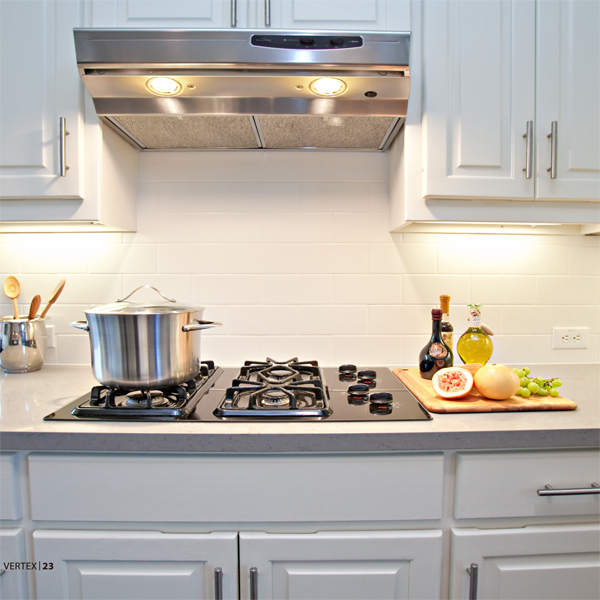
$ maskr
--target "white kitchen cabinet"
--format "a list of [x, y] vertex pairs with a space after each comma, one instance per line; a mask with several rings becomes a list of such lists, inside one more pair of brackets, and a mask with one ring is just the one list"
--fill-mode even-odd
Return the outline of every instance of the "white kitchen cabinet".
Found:
[[21, 568], [17, 568], [13, 563], [24, 563], [27, 559], [25, 545], [25, 535], [22, 529], [14, 528], [16, 529], [4, 529], [0, 530], [0, 599], [5, 600], [23, 599], [28, 598], [27, 571]]
[[[81, 115], [82, 91], [76, 66], [72, 30], [81, 23], [80, 2], [76, 0], [49, 1], [35, 0], [24, 2], [17, 0], [3, 0], [0, 4], [0, 87], [2, 98], [0, 105], [0, 197], [61, 198], [79, 199], [83, 197], [84, 174], [82, 157], [83, 125]], [[60, 119], [64, 119], [69, 135], [64, 135], [61, 143]], [[61, 175], [61, 163], [63, 156], [66, 161]], [[66, 149], [61, 153], [62, 141]]]
[[[600, 3], [595, 0], [546, 0], [537, 3], [536, 104], [536, 198], [554, 200], [592, 199], [597, 201], [600, 196]], [[551, 179], [552, 143], [548, 138], [554, 121], [556, 124], [556, 177]]]
[[205, 534], [172, 534], [142, 531], [82, 531], [44, 530], [33, 532], [34, 555], [36, 561], [52, 562], [54, 569], [34, 572], [38, 597], [46, 599], [78, 598], [82, 600], [99, 599], [166, 600], [215, 599], [215, 569], [221, 569], [223, 598], [230, 600], [238, 597], [237, 572], [237, 533], [217, 532]]
[[214, 28], [243, 27], [247, 26], [247, 20], [248, 2], [243, 0], [170, 0], [166, 2], [162, 0], [92, 0], [91, 8], [92, 26], [97, 27], [142, 28]]
[[243, 28], [266, 28], [299, 30], [324, 29], [361, 31], [370, 30], [407, 30], [410, 23], [410, 0], [171, 0], [167, 2], [159, 0], [92, 0], [92, 22], [94, 27], [150, 28], [155, 27], [222, 28], [236, 27]]
[[[514, 529], [453, 529], [451, 540], [451, 599], [464, 599], [474, 597], [490, 600], [580, 600], [597, 600], [600, 581], [600, 526], [596, 524], [582, 524], [584, 525], [532, 526]], [[472, 579], [474, 569], [477, 573], [477, 584]], [[476, 587], [475, 594], [470, 594], [470, 587]]]
[[[424, 198], [467, 198], [600, 200], [600, 7], [597, 2], [584, 0], [554, 0], [538, 2], [531, 0], [492, 0], [485, 2], [470, 0], [436, 1], [423, 3], [424, 41], [424, 158], [422, 194]], [[558, 174], [556, 180], [550, 179], [550, 141], [546, 138], [553, 120], [558, 122]], [[530, 123], [530, 143], [524, 136]]]
[[274, 534], [251, 532], [240, 532], [240, 577], [241, 599], [254, 597], [250, 592], [254, 581], [257, 597], [266, 600], [354, 600], [431, 599], [440, 597], [442, 548], [442, 530], [415, 530], [407, 531], [320, 532], [312, 534]]
[[[8, 0], [0, 2], [1, 18], [0, 76], [2, 99], [0, 108], [0, 231], [133, 231], [136, 226], [137, 155], [135, 150], [119, 136], [101, 124], [89, 97], [83, 93], [83, 85], [77, 71], [72, 28], [83, 25], [83, 3], [79, 0], [36, 0], [29, 2]], [[66, 133], [61, 141], [60, 120], [65, 118]], [[61, 175], [61, 162], [65, 166]]]
[[[359, 31], [374, 30], [410, 30], [410, 0], [258, 0], [259, 5], [257, 23], [258, 27], [266, 26], [281, 29], [334, 29]], [[264, 3], [264, 11], [259, 7]]]
[[[600, 192], [598, 104], [600, 69], [592, 68], [598, 60], [599, 26], [597, 2], [553, 0], [536, 4], [534, 0], [491, 0], [485, 3], [473, 0], [415, 0], [411, 6], [411, 91], [405, 125], [393, 145], [389, 155], [391, 211], [389, 228], [393, 231], [529, 232], [578, 234], [600, 232]], [[552, 121], [558, 121], [557, 179], [550, 179], [550, 141], [547, 137]], [[526, 175], [528, 140], [523, 137], [531, 123], [530, 180]], [[543, 117], [542, 107], [559, 103], [560, 108]], [[545, 46], [552, 46], [552, 58], [548, 58]], [[566, 81], [574, 83], [571, 91]]]

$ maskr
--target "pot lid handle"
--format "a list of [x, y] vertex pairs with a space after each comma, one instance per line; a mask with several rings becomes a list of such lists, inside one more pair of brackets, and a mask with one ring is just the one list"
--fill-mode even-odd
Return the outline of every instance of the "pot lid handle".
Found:
[[161, 292], [156, 288], [150, 285], [141, 285], [143, 286], [139, 286], [132, 291], [122, 299], [117, 299], [116, 302], [122, 302], [126, 300], [134, 294], [134, 293], [143, 288], [149, 288], [155, 291], [162, 297], [166, 300], [170, 302], [176, 302], [176, 300], [167, 297]]

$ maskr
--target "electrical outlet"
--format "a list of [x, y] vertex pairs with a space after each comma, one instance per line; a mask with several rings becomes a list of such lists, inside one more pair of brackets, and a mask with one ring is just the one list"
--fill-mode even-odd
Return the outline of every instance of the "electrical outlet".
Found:
[[56, 346], [55, 333], [54, 325], [47, 325], [46, 327], [47, 341], [47, 347], [50, 348], [55, 348]]
[[581, 349], [588, 348], [589, 334], [589, 328], [567, 328], [553, 327], [553, 341], [552, 348], [557, 349]]

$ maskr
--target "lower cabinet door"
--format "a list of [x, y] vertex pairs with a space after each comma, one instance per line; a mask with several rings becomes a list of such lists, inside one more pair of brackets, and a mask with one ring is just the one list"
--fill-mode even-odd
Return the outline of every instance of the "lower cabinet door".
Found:
[[357, 600], [434, 599], [440, 597], [442, 541], [442, 530], [401, 531], [321, 532], [311, 534], [292, 534], [240, 533], [240, 583], [242, 599], [297, 600]]
[[26, 560], [25, 539], [23, 530], [18, 528], [0, 530], [0, 600], [24, 599], [28, 598], [27, 587], [27, 572], [22, 568], [23, 564]]
[[165, 534], [158, 532], [37, 530], [33, 534], [35, 560], [52, 564], [52, 570], [36, 571], [37, 597], [46, 600], [58, 598], [137, 600], [215, 599], [215, 578], [219, 577], [217, 569], [221, 569], [222, 599], [238, 599], [237, 532], [218, 532], [207, 534]]
[[600, 587], [600, 525], [594, 524], [585, 525], [531, 526], [515, 529], [452, 529], [451, 546], [452, 565], [450, 586], [452, 599], [476, 598], [490, 600], [576, 600], [598, 599]]

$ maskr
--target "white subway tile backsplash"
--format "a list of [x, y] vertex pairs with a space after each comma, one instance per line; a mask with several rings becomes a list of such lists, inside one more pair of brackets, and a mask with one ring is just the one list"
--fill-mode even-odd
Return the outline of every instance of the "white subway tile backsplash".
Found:
[[585, 277], [581, 276], [563, 277], [549, 277], [539, 276], [537, 279], [537, 289], [536, 300], [537, 304], [545, 305], [550, 304], [579, 305], [596, 305], [600, 304], [600, 277]]
[[329, 306], [297, 306], [299, 332], [303, 335], [367, 335], [367, 306], [335, 305]]
[[[137, 233], [55, 234], [0, 234], [0, 271], [17, 276], [21, 283], [20, 312], [26, 312], [33, 294], [40, 293], [44, 304], [61, 277], [67, 278], [66, 288], [49, 315], [56, 332], [57, 348], [50, 357], [53, 362], [89, 364], [89, 336], [70, 327], [69, 321], [85, 319], [84, 309], [115, 301], [139, 285], [151, 284], [179, 302], [206, 307], [204, 318], [224, 325], [201, 333], [202, 356], [224, 366], [238, 366], [246, 359], [316, 359], [326, 366], [350, 362], [365, 365], [416, 365], [419, 352], [431, 335], [431, 309], [438, 306], [440, 293], [452, 296], [450, 315], [456, 342], [468, 325], [468, 302], [484, 303], [483, 320], [494, 332], [494, 361], [529, 365], [542, 362], [592, 362], [600, 359], [600, 237], [578, 236], [389, 233], [388, 156], [379, 153], [258, 151], [140, 153]], [[551, 335], [554, 326], [590, 327], [590, 348], [581, 350], [552, 350]], [[133, 299], [161, 301], [154, 291], [143, 289]], [[12, 304], [5, 299], [0, 305], [2, 315], [12, 315]]]
[[270, 305], [285, 304], [292, 304], [296, 305], [307, 304], [332, 304], [332, 275], [264, 275], [264, 298]]
[[402, 297], [402, 275], [372, 275], [333, 275], [333, 304], [400, 304]]
[[141, 244], [137, 245], [131, 244], [98, 244], [89, 246], [89, 273], [94, 274], [110, 274], [123, 273], [132, 274], [157, 273], [157, 249], [155, 244]]
[[257, 275], [196, 275], [190, 278], [193, 283], [193, 296], [194, 302], [203, 306], [208, 305], [258, 305], [263, 303], [264, 289], [263, 276]]
[[535, 277], [531, 275], [527, 276], [493, 276], [475, 275], [471, 277], [471, 302], [487, 304], [536, 304]]
[[571, 246], [569, 249], [569, 275], [587, 275], [600, 276], [600, 247], [595, 246]]
[[393, 244], [370, 244], [368, 248], [368, 269], [369, 273], [408, 273], [419, 274], [436, 273], [436, 247], [432, 244], [428, 245], [424, 244], [407, 247], [398, 242]]
[[483, 301], [478, 299], [475, 293], [470, 293], [470, 283], [469, 276], [463, 275], [403, 275], [403, 304], [423, 304], [435, 307], [439, 305], [439, 297], [443, 294], [450, 295], [453, 303], [460, 304], [466, 304], [472, 301], [479, 303]]
[[299, 331], [298, 307], [294, 306], [229, 306], [229, 331], [231, 335], [297, 335]]

